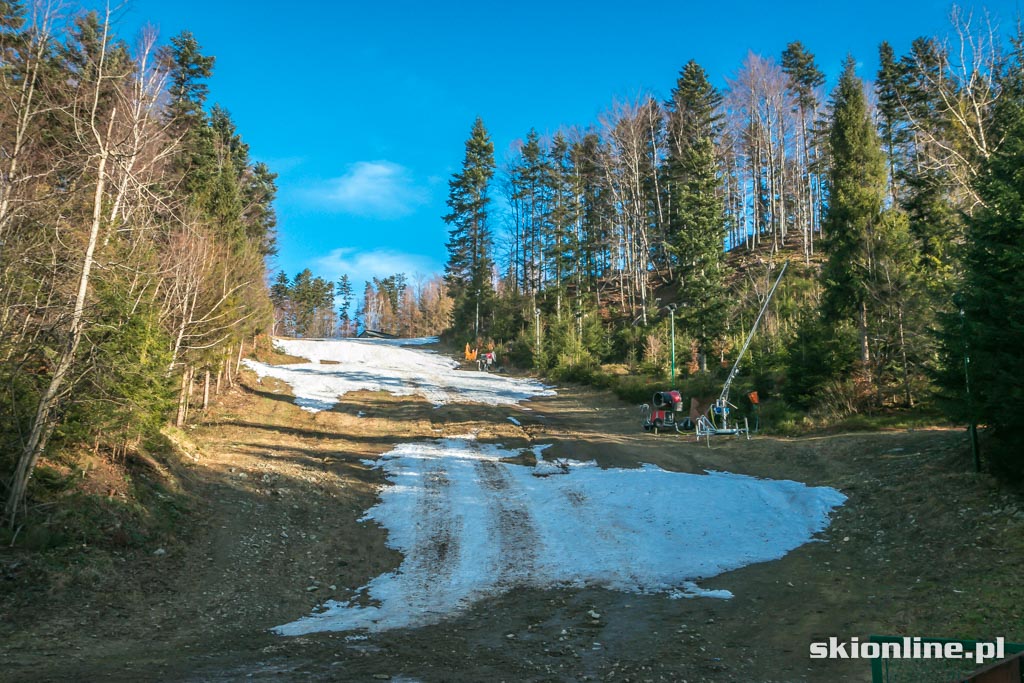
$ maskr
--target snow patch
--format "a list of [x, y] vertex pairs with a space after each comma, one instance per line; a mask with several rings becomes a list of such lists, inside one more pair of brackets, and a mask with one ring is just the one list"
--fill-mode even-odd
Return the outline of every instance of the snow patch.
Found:
[[[673, 598], [732, 597], [728, 590], [704, 590], [694, 582], [754, 563], [780, 558], [829, 526], [829, 513], [846, 499], [835, 489], [718, 472], [701, 475], [671, 472], [649, 465], [634, 469], [602, 469], [593, 462], [565, 461], [564, 477], [534, 477], [535, 468], [499, 461], [519, 454], [497, 446], [481, 444], [469, 436], [399, 446], [376, 461], [390, 482], [365, 517], [388, 529], [388, 545], [405, 556], [398, 570], [378, 576], [360, 589], [361, 603], [328, 601], [323, 610], [273, 629], [282, 636], [323, 631], [377, 631], [437, 623], [481, 599], [519, 587], [547, 588], [593, 586], [638, 593], [661, 593]], [[544, 460], [537, 447], [538, 467], [555, 465]]]
[[[269, 376], [284, 381], [292, 388], [297, 405], [313, 413], [331, 409], [343, 394], [358, 390], [383, 391], [399, 396], [420, 395], [435, 406], [457, 403], [478, 403], [490, 405], [512, 405], [536, 396], [554, 395], [553, 391], [534, 380], [509, 377], [477, 371], [457, 371], [458, 363], [428, 350], [405, 348], [411, 343], [421, 344], [432, 343], [436, 337], [413, 340], [308, 340], [276, 339], [275, 344], [286, 354], [307, 358], [311, 362], [277, 366], [246, 359], [245, 365], [256, 372], [259, 379]], [[332, 361], [331, 365], [320, 365], [323, 360]]]

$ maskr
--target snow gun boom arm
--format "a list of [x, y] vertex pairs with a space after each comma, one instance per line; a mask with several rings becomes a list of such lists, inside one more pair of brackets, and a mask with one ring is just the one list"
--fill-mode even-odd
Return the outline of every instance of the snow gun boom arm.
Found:
[[722, 389], [717, 405], [723, 406], [727, 404], [730, 386], [738, 372], [740, 363], [745, 354], [748, 349], [754, 335], [783, 276], [788, 265], [788, 260], [783, 265], [778, 277], [772, 287], [769, 291], [765, 301], [742, 347]]

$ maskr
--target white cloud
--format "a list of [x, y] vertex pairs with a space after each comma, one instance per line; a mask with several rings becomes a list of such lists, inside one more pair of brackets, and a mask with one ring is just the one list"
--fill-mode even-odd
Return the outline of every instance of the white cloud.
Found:
[[334, 210], [359, 216], [387, 220], [397, 219], [411, 214], [429, 200], [427, 190], [417, 184], [410, 171], [402, 165], [382, 160], [378, 161], [363, 161], [352, 164], [347, 173], [340, 177], [328, 180], [309, 190], [307, 196], [315, 203]]
[[347, 274], [352, 284], [353, 291], [357, 298], [361, 296], [364, 283], [375, 277], [382, 278], [399, 273], [404, 273], [411, 283], [416, 275], [431, 275], [440, 272], [441, 267], [431, 259], [425, 256], [383, 249], [364, 251], [353, 248], [340, 248], [314, 260], [311, 270], [320, 276], [336, 282], [341, 275]]

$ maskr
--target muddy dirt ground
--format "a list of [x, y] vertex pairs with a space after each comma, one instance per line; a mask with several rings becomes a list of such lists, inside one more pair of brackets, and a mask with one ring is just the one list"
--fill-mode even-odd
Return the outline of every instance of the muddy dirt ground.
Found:
[[[809, 660], [810, 641], [883, 633], [1024, 640], [1024, 502], [1018, 492], [1003, 489], [989, 477], [971, 472], [963, 431], [935, 429], [781, 439], [768, 437], [695, 443], [691, 437], [642, 433], [637, 408], [590, 388], [568, 387], [555, 396], [512, 407], [451, 405], [436, 409], [419, 399], [367, 393], [348, 394], [333, 411], [311, 414], [292, 405], [287, 386], [249, 375], [189, 434], [194, 445], [183, 482], [197, 509], [196, 526], [171, 545], [106, 556], [88, 584], [32, 586], [29, 573], [5, 572], [0, 591], [0, 679], [12, 681], [233, 681], [237, 680], [458, 681], [870, 681], [867, 662]], [[512, 447], [551, 442], [545, 456], [595, 460], [604, 467], [634, 467], [644, 462], [679, 471], [719, 470], [837, 487], [850, 498], [824, 534], [784, 558], [701, 580], [702, 588], [730, 590], [733, 600], [665, 598], [592, 589], [514, 591], [486, 601], [438, 625], [369, 635], [341, 633], [282, 638], [267, 630], [307, 614], [325, 599], [340, 598], [401, 562], [376, 524], [359, 520], [384, 482], [381, 473], [365, 463], [403, 442], [470, 433]]]

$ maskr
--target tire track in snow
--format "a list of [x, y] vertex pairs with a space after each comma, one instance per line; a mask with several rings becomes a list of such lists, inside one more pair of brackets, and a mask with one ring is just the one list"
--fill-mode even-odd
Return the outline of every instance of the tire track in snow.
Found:
[[443, 597], [445, 580], [451, 575], [460, 555], [461, 524], [452, 511], [451, 481], [442, 459], [425, 459], [420, 461], [425, 466], [421, 473], [423, 484], [416, 506], [416, 539], [401, 568], [402, 573], [408, 575], [410, 580], [406, 596], [410, 607], [426, 612], [444, 612]]
[[498, 541], [498, 584], [506, 586], [528, 580], [532, 574], [537, 558], [540, 538], [530, 510], [523, 502], [525, 495], [507, 471], [508, 465], [491, 460], [478, 460], [475, 464], [476, 475], [481, 485], [481, 493], [486, 497], [491, 515], [491, 527], [488, 533]]
[[633, 566], [634, 559], [629, 546], [620, 535], [612, 532], [607, 526], [610, 519], [599, 514], [589, 496], [574, 486], [562, 488], [561, 493], [578, 519], [577, 528], [587, 530], [591, 535], [591, 541], [585, 545], [590, 551], [606, 558], [612, 558], [608, 566], [617, 566], [624, 575], [628, 577], [629, 581], [639, 586], [643, 585], [644, 581], [637, 573]]

